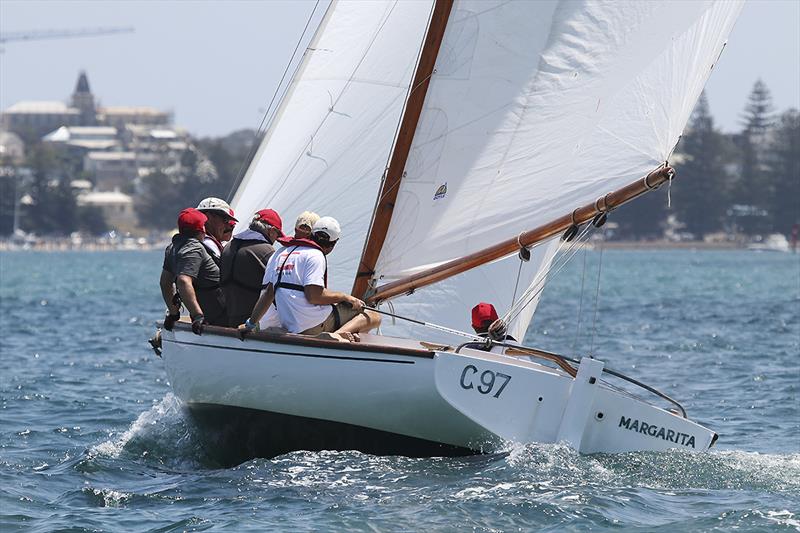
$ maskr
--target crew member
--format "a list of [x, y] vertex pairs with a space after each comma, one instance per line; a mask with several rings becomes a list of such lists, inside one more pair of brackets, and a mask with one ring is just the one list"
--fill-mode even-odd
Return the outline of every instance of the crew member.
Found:
[[189, 312], [192, 320], [192, 330], [197, 334], [202, 334], [203, 324], [226, 325], [226, 319], [224, 299], [219, 283], [219, 267], [202, 243], [207, 222], [207, 216], [193, 207], [182, 210], [178, 218], [179, 233], [173, 237], [171, 244], [167, 246], [160, 280], [162, 295], [168, 309], [164, 325], [169, 331], [180, 316], [180, 304], [175, 298], [176, 293]]
[[295, 233], [294, 237], [301, 239], [310, 238], [311, 230], [314, 225], [320, 218], [319, 214], [309, 211], [304, 211], [297, 219], [295, 225]]
[[348, 340], [358, 341], [357, 333], [378, 327], [381, 317], [373, 311], [364, 309], [364, 302], [348, 294], [332, 291], [327, 288], [327, 269], [326, 256], [332, 252], [341, 235], [339, 223], [331, 217], [322, 217], [313, 225], [310, 239], [293, 239], [278, 253], [273, 254], [266, 268], [263, 289], [250, 318], [239, 327], [243, 332], [252, 331], [267, 309], [275, 302], [281, 324], [291, 333], [317, 335], [324, 332], [335, 333]]
[[[220, 263], [220, 278], [226, 304], [228, 325], [235, 327], [244, 322], [249, 317], [260, 294], [266, 264], [274, 251], [273, 243], [279, 238], [283, 237], [281, 217], [273, 209], [263, 209], [255, 213], [247, 229], [236, 234], [223, 250]], [[276, 323], [268, 325], [281, 325], [277, 320], [277, 314], [273, 311], [272, 316], [276, 318]]]
[[213, 197], [209, 197], [204, 199], [198, 204], [197, 209], [205, 214], [208, 218], [205, 228], [205, 236], [202, 243], [207, 249], [213, 258], [218, 264], [225, 241], [229, 240], [232, 233], [232, 229], [231, 222], [235, 223], [239, 221], [234, 217], [234, 212], [228, 203], [219, 198]]
[[295, 225], [295, 233], [293, 237], [285, 236], [279, 239], [278, 242], [284, 246], [286, 246], [294, 239], [306, 239], [310, 238], [312, 226], [320, 219], [318, 214], [308, 211], [304, 211], [297, 219]]
[[[491, 337], [492, 340], [509, 343], [517, 343], [516, 339], [512, 336], [507, 334], [506, 325], [503, 321], [499, 319], [496, 309], [491, 303], [482, 302], [473, 307], [471, 312], [473, 329], [480, 337], [485, 338]], [[505, 346], [493, 345], [490, 351], [498, 353], [505, 353]], [[486, 345], [481, 343], [470, 343], [468, 347], [486, 350]]]

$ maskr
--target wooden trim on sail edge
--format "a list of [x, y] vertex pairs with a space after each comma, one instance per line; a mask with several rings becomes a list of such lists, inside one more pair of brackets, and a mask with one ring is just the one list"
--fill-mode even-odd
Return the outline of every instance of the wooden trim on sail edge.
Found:
[[527, 247], [563, 232], [573, 224], [580, 225], [591, 220], [599, 213], [608, 212], [645, 193], [656, 188], [674, 176], [674, 170], [668, 166], [662, 166], [641, 179], [618, 190], [610, 193], [589, 204], [580, 207], [573, 212], [548, 223], [487, 248], [418, 273], [381, 286], [365, 300], [369, 305], [400, 295], [410, 293], [417, 289], [443, 280], [466, 271], [511, 254], [519, 250], [520, 246]]
[[381, 187], [371, 227], [357, 271], [352, 290], [353, 295], [360, 298], [366, 293], [387, 234], [398, 192], [419, 119], [421, 115], [430, 81], [454, 0], [436, 0], [428, 29], [399, 130], [387, 172]]
[[[394, 355], [402, 355], [430, 359], [434, 358], [434, 352], [422, 349], [418, 350], [393, 346], [362, 343], [342, 342], [314, 338], [309, 336], [290, 334], [274, 334], [263, 332], [252, 332], [247, 335], [247, 340], [258, 340], [278, 344], [293, 345], [356, 352], [379, 353]], [[241, 339], [238, 329], [218, 326], [204, 325], [204, 336], [206, 333], [220, 336]], [[191, 331], [191, 324], [181, 321], [174, 325], [175, 329]]]

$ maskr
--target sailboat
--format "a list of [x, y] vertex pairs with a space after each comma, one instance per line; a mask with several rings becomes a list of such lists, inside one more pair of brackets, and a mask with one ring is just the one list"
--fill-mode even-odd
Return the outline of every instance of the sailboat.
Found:
[[703, 451], [715, 444], [717, 433], [689, 419], [682, 406], [664, 393], [606, 367], [598, 357], [571, 358], [528, 347], [507, 348], [503, 354], [487, 351], [459, 333], [468, 323], [469, 309], [480, 300], [494, 303], [504, 314], [511, 336], [524, 338], [547, 277], [588, 230], [601, 224], [615, 208], [674, 179], [669, 158], [740, 11], [741, 2], [715, 0], [646, 2], [434, 0], [332, 1], [270, 119], [263, 139], [231, 202], [239, 214], [270, 207], [288, 217], [309, 209], [339, 218], [343, 229], [339, 245], [328, 257], [330, 287], [348, 291], [385, 312], [414, 320], [384, 320], [380, 330], [355, 344], [289, 334], [254, 333], [242, 339], [234, 329], [208, 326], [202, 336], [193, 335], [186, 320], [161, 334], [164, 364], [175, 393], [199, 419], [231, 421], [237, 418], [267, 434], [249, 439], [261, 456], [301, 449], [356, 449], [372, 453], [442, 455], [488, 452], [511, 442], [565, 443], [582, 453], [677, 449]]

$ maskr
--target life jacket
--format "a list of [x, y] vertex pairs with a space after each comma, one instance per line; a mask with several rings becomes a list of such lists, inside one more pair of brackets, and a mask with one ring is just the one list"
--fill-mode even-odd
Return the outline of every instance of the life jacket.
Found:
[[[220, 285], [224, 287], [230, 284], [235, 285], [244, 290], [255, 293], [260, 293], [263, 287], [259, 284], [251, 285], [236, 279], [234, 275], [236, 260], [238, 256], [238, 251], [242, 248], [258, 244], [266, 243], [272, 245], [271, 242], [252, 239], [241, 239], [235, 238], [226, 246], [231, 248], [230, 260], [228, 265], [228, 256], [220, 256]], [[226, 275], [223, 278], [223, 270]]]
[[[307, 247], [314, 248], [322, 252], [322, 248], [315, 242], [309, 239], [289, 237], [283, 237], [276, 240], [286, 248], [293, 247], [289, 252], [280, 267], [274, 289], [275, 293], [280, 288], [282, 288], [304, 292], [304, 286], [297, 284], [282, 282], [282, 278], [284, 270], [283, 268], [294, 250], [299, 247]], [[323, 252], [323, 257], [325, 261], [324, 283], [324, 287], [327, 288], [327, 258]], [[265, 284], [262, 289], [266, 287]]]
[[220, 242], [214, 236], [210, 234], [206, 234], [205, 237], [210, 239], [216, 244], [219, 251], [220, 251], [220, 255], [216, 255], [213, 249], [205, 243], [205, 238], [200, 241], [202, 245], [206, 250], [208, 254], [217, 265], [220, 266], [221, 253], [224, 248]]
[[[200, 280], [193, 280], [192, 285], [195, 291], [200, 306], [203, 311], [207, 321], [213, 325], [227, 326], [225, 298], [220, 285], [218, 282], [207, 286], [200, 286]], [[201, 244], [201, 249], [203, 253], [203, 261], [208, 256], [216, 263], [213, 255], [203, 243], [197, 239], [193, 238], [188, 238], [176, 248], [174, 240], [171, 252], [172, 257], [171, 261], [173, 268], [176, 262], [176, 257], [179, 250], [193, 240]], [[173, 271], [173, 281], [177, 282], [177, 277]]]

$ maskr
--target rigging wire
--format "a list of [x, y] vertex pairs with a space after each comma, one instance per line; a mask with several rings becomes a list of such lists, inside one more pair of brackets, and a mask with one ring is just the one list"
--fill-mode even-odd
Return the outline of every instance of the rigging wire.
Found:
[[[509, 323], [517, 317], [522, 311], [526, 307], [531, 304], [536, 297], [540, 295], [551, 275], [556, 274], [562, 270], [578, 250], [577, 245], [585, 239], [592, 226], [588, 223], [578, 236], [570, 242], [567, 250], [560, 255], [557, 260], [553, 261], [543, 276], [539, 277], [539, 279], [525, 291], [513, 309], [509, 309], [503, 317], [503, 322]], [[566, 241], [561, 241], [556, 254], [560, 252]]]
[[[304, 39], [309, 26], [317, 10], [320, 0], [317, 0], [312, 10], [290, 58], [287, 64], [265, 112], [257, 129], [253, 144], [247, 156], [242, 162], [237, 173], [237, 177], [227, 195], [227, 201], [230, 201], [235, 191], [241, 183], [244, 176], [244, 171], [246, 167], [252, 160], [260, 144], [259, 139], [266, 129], [267, 125], [267, 117], [273, 114], [273, 105], [282, 86], [299, 48]], [[300, 62], [298, 62], [292, 74], [292, 78], [296, 72]]]
[[514, 290], [511, 301], [510, 308], [513, 308], [516, 301], [516, 297], [519, 285], [522, 267], [524, 262], [521, 255], [519, 259], [519, 264]]
[[587, 252], [585, 248], [583, 251], [583, 262], [581, 280], [581, 286], [579, 296], [579, 303], [577, 321], [575, 337], [572, 344], [571, 351], [574, 352], [580, 335], [580, 331], [582, 316], [582, 307], [585, 283]]
[[595, 335], [596, 333], [596, 324], [599, 305], [599, 298], [601, 278], [602, 265], [603, 253], [604, 249], [605, 227], [603, 230], [603, 241], [600, 246], [598, 267], [597, 280], [595, 299], [595, 304], [591, 338], [589, 354], [591, 356], [593, 355]]

